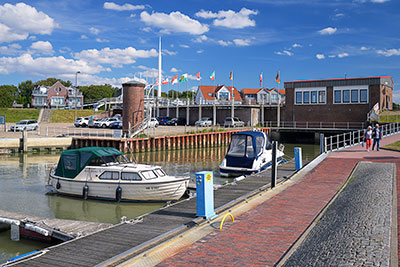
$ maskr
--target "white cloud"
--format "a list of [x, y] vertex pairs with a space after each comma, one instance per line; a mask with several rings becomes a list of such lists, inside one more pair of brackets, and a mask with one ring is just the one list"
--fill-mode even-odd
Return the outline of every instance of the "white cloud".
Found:
[[106, 39], [96, 38], [96, 42], [103, 43], [107, 43], [110, 41]]
[[46, 14], [40, 11], [38, 12], [35, 8], [24, 3], [18, 3], [14, 5], [6, 3], [6, 4], [0, 6], [0, 42], [9, 42], [19, 40], [24, 40], [28, 38], [29, 34], [51, 34], [54, 28], [58, 27], [54, 20]]
[[11, 55], [18, 54], [22, 52], [20, 49], [22, 48], [21, 45], [20, 45], [16, 43], [12, 43], [14, 44], [10, 44], [7, 46], [0, 46], [0, 54], [7, 55]]
[[94, 27], [90, 27], [92, 28], [89, 28], [89, 30], [92, 34], [96, 35], [101, 32], [100, 31], [100, 30]]
[[185, 48], [190, 48], [190, 46], [189, 45], [181, 44], [180, 47]]
[[398, 49], [391, 49], [381, 50], [377, 50], [377, 54], [379, 54], [387, 57], [394, 56], [400, 56], [400, 48]]
[[142, 65], [138, 66], [138, 68], [144, 70], [145, 71], [139, 72], [138, 72], [142, 77], [149, 78], [154, 78], [158, 77], [158, 69], [154, 68], [147, 67]]
[[209, 29], [208, 25], [203, 25], [198, 21], [193, 19], [188, 16], [183, 14], [178, 11], [172, 12], [170, 14], [160, 13], [155, 12], [150, 14], [145, 11], [143, 11], [140, 15], [142, 21], [147, 25], [156, 27], [160, 28], [165, 32], [174, 32], [187, 33], [195, 35], [200, 35], [208, 31]]
[[391, 0], [371, 0], [372, 3], [384, 3], [389, 1]]
[[337, 55], [339, 58], [347, 57], [350, 55], [347, 53], [341, 53]]
[[133, 5], [128, 3], [122, 4], [124, 5], [119, 5], [113, 2], [105, 2], [103, 8], [104, 6], [104, 9], [119, 11], [130, 11], [143, 9], [146, 7], [143, 5]]
[[170, 70], [170, 72], [175, 73], [180, 72], [180, 70], [174, 67], [173, 66]]
[[400, 90], [393, 90], [392, 95], [393, 93], [392, 100], [393, 102], [399, 104], [400, 104]]
[[280, 51], [274, 52], [275, 54], [280, 55], [293, 56], [294, 55], [293, 52], [291, 52], [287, 50], [283, 50], [282, 52]]
[[107, 47], [100, 50], [94, 49], [83, 50], [83, 51], [74, 54], [74, 57], [83, 60], [90, 62], [94, 62], [100, 64], [110, 64], [115, 67], [121, 67], [122, 65], [135, 63], [137, 58], [142, 58], [157, 57], [158, 53], [155, 49], [147, 50], [138, 50], [132, 47], [128, 47], [124, 49], [112, 49]]
[[87, 73], [91, 74], [98, 73], [102, 71], [109, 71], [109, 70], [97, 64], [90, 64], [83, 60], [79, 60], [67, 59], [61, 56], [55, 57], [41, 57], [33, 58], [30, 54], [26, 53], [22, 55], [17, 57], [4, 57], [0, 58], [0, 74], [20, 73], [45, 76], [50, 76], [65, 74], [74, 74], [78, 70], [83, 73]]
[[54, 53], [53, 48], [51, 43], [47, 41], [38, 41], [31, 44], [30, 49], [31, 50], [38, 54], [51, 55]]
[[170, 51], [166, 49], [162, 49], [162, 52], [163, 54], [173, 56], [177, 54], [178, 53], [174, 51]]
[[212, 25], [236, 29], [241, 29], [247, 27], [253, 27], [256, 25], [255, 21], [249, 18], [250, 15], [257, 15], [259, 11], [255, 10], [251, 10], [246, 8], [242, 8], [238, 13], [232, 10], [226, 10], [228, 11], [221, 10], [217, 13], [212, 13], [214, 12], [202, 10], [196, 13], [195, 16], [207, 19], [215, 18]]
[[323, 29], [317, 32], [320, 34], [323, 35], [331, 35], [335, 33], [336, 33], [337, 29], [338, 28], [328, 27]]
[[30, 40], [36, 40], [37, 39], [36, 36], [32, 35], [31, 35], [27, 38]]
[[294, 48], [298, 48], [299, 46], [299, 48], [303, 46], [300, 44], [295, 43], [291, 46]]
[[198, 43], [202, 43], [204, 41], [208, 40], [208, 37], [206, 35], [202, 35], [198, 37], [197, 38], [192, 40], [194, 42]]
[[325, 59], [325, 55], [323, 54], [316, 54], [316, 58], [320, 60]]
[[363, 46], [360, 48], [361, 51], [365, 51], [370, 49], [364, 46]]
[[80, 39], [84, 39], [82, 40], [87, 39], [89, 38], [85, 35], [82, 35], [81, 34]]
[[328, 55], [329, 58], [335, 58], [337, 56], [335, 55]]
[[200, 49], [196, 51], [196, 53], [201, 54], [205, 51], [201, 49]]
[[250, 40], [238, 39], [234, 39], [233, 41], [236, 46], [249, 46], [251, 42]]
[[150, 32], [152, 30], [151, 27], [145, 27], [141, 29], [143, 30], [142, 31], [146, 32]]
[[228, 46], [232, 44], [233, 43], [229, 41], [219, 40], [218, 39], [217, 43], [222, 46]]

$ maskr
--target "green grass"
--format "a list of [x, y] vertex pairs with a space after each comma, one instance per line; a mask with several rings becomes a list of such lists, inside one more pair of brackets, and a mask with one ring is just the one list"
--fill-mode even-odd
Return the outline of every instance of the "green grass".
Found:
[[396, 110], [398, 111], [384, 111], [379, 114], [379, 122], [381, 123], [385, 123], [400, 122], [400, 111]]
[[33, 119], [37, 120], [39, 116], [39, 112], [41, 112], [37, 109], [30, 109], [22, 108], [24, 109], [12, 108], [0, 108], [0, 115], [5, 115], [6, 117], [6, 122], [11, 123], [15, 123], [21, 120], [26, 119]]
[[[52, 110], [51, 123], [73, 123], [75, 118], [75, 110]], [[93, 110], [91, 109], [89, 110], [77, 110], [77, 117], [86, 117], [91, 116], [95, 114]]]
[[386, 148], [400, 151], [400, 141], [396, 141], [396, 142], [389, 144], [383, 147], [384, 148]]

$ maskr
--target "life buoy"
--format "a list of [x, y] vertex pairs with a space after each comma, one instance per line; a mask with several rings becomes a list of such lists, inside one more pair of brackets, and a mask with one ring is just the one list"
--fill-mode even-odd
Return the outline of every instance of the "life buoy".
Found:
[[88, 185], [85, 185], [83, 188], [82, 195], [83, 199], [85, 199], [85, 201], [88, 197], [88, 192], [89, 188]]
[[122, 194], [122, 189], [119, 185], [116, 190], [116, 197], [115, 197], [117, 202], [119, 202], [121, 200]]
[[61, 187], [61, 183], [60, 185], [59, 180], [57, 180], [56, 189], [60, 189]]

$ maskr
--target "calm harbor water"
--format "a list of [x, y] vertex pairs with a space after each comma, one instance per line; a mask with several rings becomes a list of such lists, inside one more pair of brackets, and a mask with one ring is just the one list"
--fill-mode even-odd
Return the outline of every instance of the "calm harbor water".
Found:
[[[9, 155], [0, 155], [0, 210], [20, 213], [42, 217], [113, 223], [118, 223], [123, 215], [130, 219], [162, 207], [164, 203], [119, 203], [80, 199], [46, 194], [45, 186], [47, 182], [49, 169], [57, 164], [59, 157], [59, 153], [47, 154]], [[195, 172], [207, 170], [214, 171], [214, 182], [220, 184], [232, 180], [218, 176], [218, 167], [226, 152], [227, 147], [220, 147], [216, 148], [181, 150], [172, 151], [139, 153], [134, 154], [137, 162], [162, 166], [166, 172], [172, 175], [190, 175], [194, 180]], [[16, 242], [10, 240], [10, 231], [0, 232], [0, 263], [6, 262], [9, 258], [48, 246], [39, 242], [24, 240]], [[319, 147], [315, 145], [301, 145], [304, 160], [311, 160], [319, 154]], [[285, 154], [292, 158], [294, 145], [288, 143], [285, 147]]]

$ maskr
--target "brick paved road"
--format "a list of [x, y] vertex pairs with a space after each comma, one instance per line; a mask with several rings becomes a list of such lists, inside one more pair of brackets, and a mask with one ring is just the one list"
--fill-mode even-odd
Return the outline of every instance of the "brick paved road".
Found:
[[301, 244], [286, 262], [284, 266], [389, 266], [390, 252], [390, 242], [392, 207], [393, 163], [373, 163], [361, 162], [354, 173], [352, 181], [329, 207], [324, 215]]

